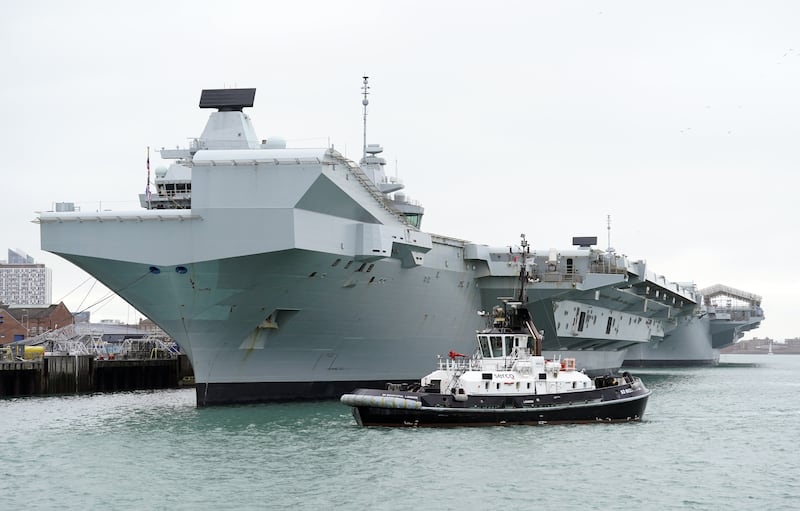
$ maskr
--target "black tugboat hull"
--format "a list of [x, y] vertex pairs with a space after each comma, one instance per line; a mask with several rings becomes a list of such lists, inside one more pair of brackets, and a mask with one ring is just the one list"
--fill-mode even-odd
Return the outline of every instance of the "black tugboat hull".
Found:
[[436, 395], [392, 392], [362, 389], [342, 397], [342, 403], [353, 405], [353, 416], [361, 426], [424, 427], [522, 425], [542, 425], [547, 424], [628, 422], [642, 420], [650, 391], [643, 387], [639, 389], [604, 389], [604, 392], [594, 391], [585, 395], [565, 395], [547, 396], [544, 404], [525, 404], [526, 401], [534, 401], [536, 396], [525, 396], [521, 398], [473, 398], [456, 406], [449, 406], [453, 402], [446, 402], [441, 406], [427, 406]]

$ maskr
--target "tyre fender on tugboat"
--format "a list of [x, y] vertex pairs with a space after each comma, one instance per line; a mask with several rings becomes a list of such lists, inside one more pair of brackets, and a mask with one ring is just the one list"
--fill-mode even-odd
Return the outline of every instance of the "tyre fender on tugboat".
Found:
[[469, 396], [463, 387], [452, 388], [453, 397], [456, 401], [463, 402], [467, 401], [467, 400]]

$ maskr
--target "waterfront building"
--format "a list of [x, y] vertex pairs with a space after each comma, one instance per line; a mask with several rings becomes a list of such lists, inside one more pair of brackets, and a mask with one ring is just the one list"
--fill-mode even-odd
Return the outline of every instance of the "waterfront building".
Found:
[[34, 264], [34, 259], [30, 256], [24, 252], [18, 249], [14, 250], [10, 249], [8, 251], [8, 259], [7, 263], [12, 265], [25, 264]]
[[8, 262], [0, 264], [0, 303], [8, 304], [14, 306], [31, 306], [46, 307], [52, 303], [52, 270], [43, 264], [36, 264], [32, 258], [20, 250], [8, 250]]
[[38, 335], [74, 323], [73, 316], [62, 302], [58, 304], [41, 307], [18, 307], [0, 306], [0, 344], [6, 344]]

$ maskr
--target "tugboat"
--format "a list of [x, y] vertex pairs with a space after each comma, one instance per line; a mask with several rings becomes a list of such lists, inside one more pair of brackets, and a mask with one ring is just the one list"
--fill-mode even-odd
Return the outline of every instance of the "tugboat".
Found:
[[386, 390], [360, 388], [341, 396], [340, 402], [351, 407], [357, 423], [362, 426], [462, 426], [615, 422], [638, 421], [642, 419], [650, 392], [640, 380], [627, 372], [591, 378], [576, 368], [574, 359], [547, 360], [541, 355], [542, 333], [535, 328], [528, 310], [525, 289], [528, 282], [527, 259], [530, 247], [522, 234], [519, 283], [520, 290], [516, 298], [499, 298], [503, 305], [495, 307], [489, 315], [491, 324], [489, 328], [477, 332], [478, 350], [470, 356], [451, 351], [447, 357], [439, 356], [438, 369], [422, 378], [419, 384], [387, 384]]

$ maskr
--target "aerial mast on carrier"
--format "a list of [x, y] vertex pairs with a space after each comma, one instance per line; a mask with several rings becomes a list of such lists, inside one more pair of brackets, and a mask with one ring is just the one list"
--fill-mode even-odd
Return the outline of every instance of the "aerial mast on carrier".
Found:
[[367, 107], [369, 103], [368, 99], [369, 89], [368, 80], [369, 76], [363, 76], [363, 86], [362, 84], [363, 98], [362, 102], [363, 108], [363, 137], [362, 158], [366, 158], [366, 148], [367, 144], [366, 139], [367, 112]]

